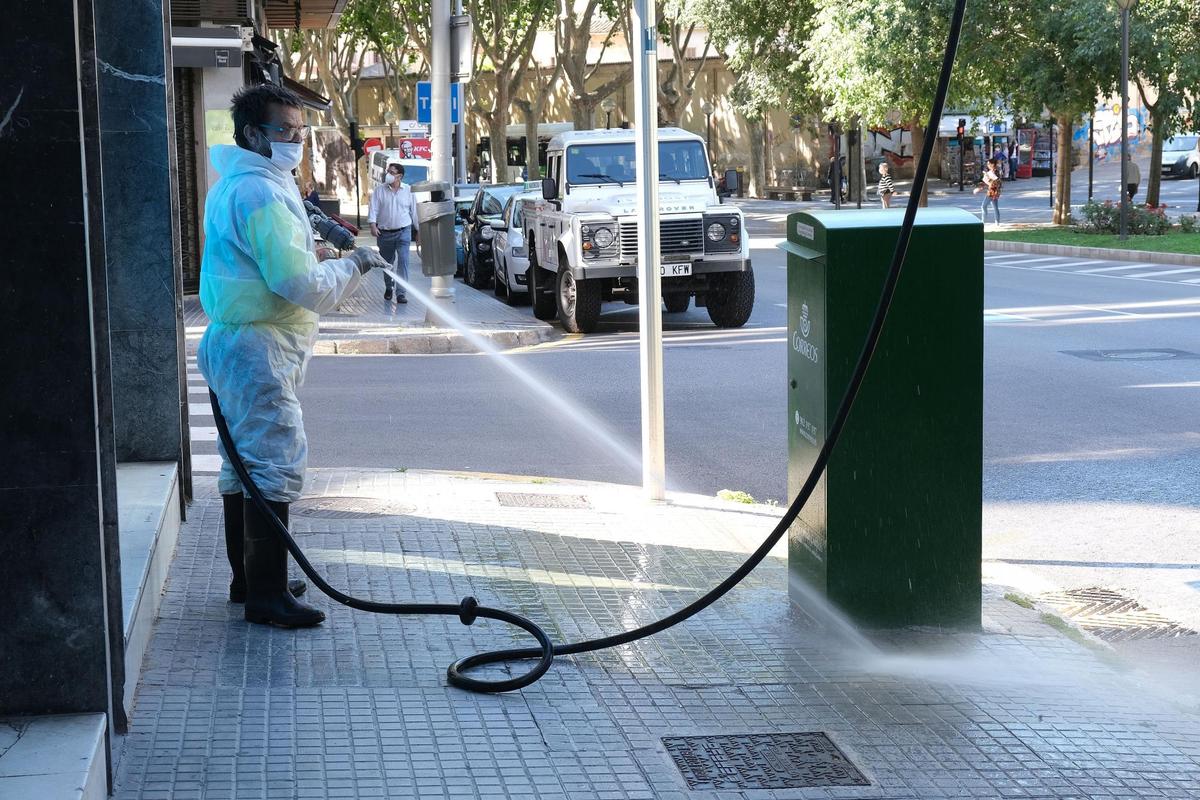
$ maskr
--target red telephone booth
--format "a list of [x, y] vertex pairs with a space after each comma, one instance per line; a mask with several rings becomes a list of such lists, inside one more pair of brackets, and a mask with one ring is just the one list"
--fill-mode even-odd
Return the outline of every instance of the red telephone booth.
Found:
[[1033, 177], [1034, 154], [1038, 141], [1038, 129], [1026, 128], [1017, 130], [1018, 160], [1016, 177], [1027, 179]]

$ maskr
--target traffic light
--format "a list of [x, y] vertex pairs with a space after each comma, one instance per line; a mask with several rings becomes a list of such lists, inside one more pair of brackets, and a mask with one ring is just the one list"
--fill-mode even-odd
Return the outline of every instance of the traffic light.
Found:
[[964, 138], [966, 130], [966, 118], [959, 118], [957, 128], [956, 130], [957, 136], [961, 141]]
[[349, 134], [351, 147], [355, 154], [355, 159], [359, 160], [365, 155], [364, 144], [364, 140], [359, 137], [358, 123], [352, 120], [349, 124]]

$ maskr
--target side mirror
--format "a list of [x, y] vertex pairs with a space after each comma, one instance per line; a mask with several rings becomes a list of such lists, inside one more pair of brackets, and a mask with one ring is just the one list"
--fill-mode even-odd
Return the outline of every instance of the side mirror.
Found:
[[470, 209], [466, 208], [458, 210], [458, 217], [464, 221], [470, 221]]
[[725, 190], [731, 193], [737, 192], [739, 185], [739, 176], [736, 169], [729, 169], [724, 172]]
[[541, 183], [542, 195], [544, 199], [549, 201], [556, 200], [558, 196], [557, 184], [554, 178], [542, 178]]

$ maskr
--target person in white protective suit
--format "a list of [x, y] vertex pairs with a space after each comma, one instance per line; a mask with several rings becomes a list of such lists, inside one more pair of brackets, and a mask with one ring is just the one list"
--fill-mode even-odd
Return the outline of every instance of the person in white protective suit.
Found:
[[[251, 476], [286, 526], [289, 504], [301, 496], [308, 451], [296, 389], [300, 385], [316, 339], [319, 314], [334, 309], [372, 267], [387, 265], [374, 249], [360, 248], [347, 258], [317, 261], [311, 229], [292, 171], [300, 164], [305, 131], [299, 97], [282, 87], [261, 85], [243, 89], [234, 96], [231, 110], [236, 144], [211, 147], [211, 159], [219, 178], [207, 195], [204, 219], [205, 242], [201, 270], [200, 301], [210, 321], [198, 350], [198, 367], [216, 396], [236, 447]], [[230, 602], [245, 602], [244, 615], [249, 622], [304, 628], [324, 621], [324, 613], [295, 599], [306, 588], [302, 581], [287, 582], [287, 549], [245, 493], [220, 444], [222, 459], [219, 488], [223, 498], [226, 546], [233, 575], [229, 593]]]

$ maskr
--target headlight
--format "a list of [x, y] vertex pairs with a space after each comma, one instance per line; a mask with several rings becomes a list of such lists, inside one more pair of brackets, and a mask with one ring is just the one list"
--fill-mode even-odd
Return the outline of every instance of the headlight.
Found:
[[481, 230], [480, 234], [482, 239], [487, 240], [491, 240], [496, 235], [495, 229], [490, 226], [484, 226]]
[[726, 229], [724, 225], [718, 222], [712, 222], [707, 228], [707, 236], [710, 241], [717, 242], [721, 241], [726, 235]]
[[596, 230], [594, 234], [594, 241], [597, 247], [602, 248], [607, 248], [614, 242], [614, 235], [612, 230], [606, 227], [601, 227]]

